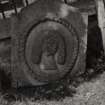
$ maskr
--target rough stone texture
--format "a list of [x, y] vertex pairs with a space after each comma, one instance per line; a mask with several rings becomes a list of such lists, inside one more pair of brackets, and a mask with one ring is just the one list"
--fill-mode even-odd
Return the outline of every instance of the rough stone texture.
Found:
[[[20, 82], [22, 80], [22, 81], [26, 79], [22, 79], [26, 77], [28, 76], [22, 76], [22, 75], [25, 71], [26, 75], [28, 75], [26, 71], [29, 71], [26, 64], [24, 60], [24, 55], [22, 55], [24, 50], [23, 45], [24, 47], [25, 41], [25, 39], [27, 34], [31, 27], [39, 21], [43, 19], [45, 17], [49, 18], [54, 19], [54, 17], [62, 18], [64, 21], [64, 25], [66, 22], [71, 24], [72, 26], [67, 25], [69, 26], [66, 27], [74, 27], [74, 30], [77, 32], [78, 36], [78, 40], [80, 41], [79, 46], [80, 47], [79, 52], [80, 53], [79, 56], [76, 61], [76, 66], [75, 70], [78, 71], [80, 70], [81, 69], [81, 72], [83, 69], [83, 71], [85, 70], [84, 66], [79, 66], [84, 63], [85, 63], [86, 44], [87, 43], [83, 43], [87, 40], [86, 39], [84, 40], [86, 33], [86, 26], [83, 20], [83, 18], [79, 12], [74, 8], [70, 6], [68, 6], [59, 1], [53, 0], [55, 1], [50, 1], [48, 0], [44, 1], [42, 0], [35, 3], [23, 9], [16, 19], [16, 20], [14, 19], [15, 22], [17, 19], [17, 24], [16, 22], [13, 26], [12, 32], [13, 31], [13, 45], [12, 49], [13, 47], [12, 53], [17, 55], [12, 56], [14, 60], [12, 62], [16, 67], [13, 71], [15, 75], [14, 74], [14, 78]], [[78, 70], [78, 67], [81, 68]], [[32, 78], [31, 81], [29, 82], [32, 82]], [[82, 58], [83, 60], [83, 61], [81, 60]], [[14, 63], [18, 62], [17, 63], [17, 64]], [[34, 83], [33, 81], [32, 85]], [[76, 41], [76, 36], [75, 39]], [[27, 83], [27, 78], [26, 81]], [[21, 54], [21, 58], [20, 56]], [[28, 78], [30, 78], [29, 76]], [[56, 18], [55, 19], [56, 21]]]
[[11, 19], [0, 19], [0, 39], [4, 39], [10, 37], [11, 23]]
[[104, 52], [105, 54], [105, 5], [103, 0], [95, 0], [96, 4], [97, 12], [98, 20], [98, 24], [102, 34], [102, 40], [103, 38], [102, 42], [103, 41]]

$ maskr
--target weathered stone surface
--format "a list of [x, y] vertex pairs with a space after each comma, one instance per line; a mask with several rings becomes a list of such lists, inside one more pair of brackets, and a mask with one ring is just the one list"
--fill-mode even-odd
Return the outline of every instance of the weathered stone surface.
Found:
[[[66, 44], [66, 48], [67, 46], [71, 49], [71, 55], [69, 55], [68, 60], [68, 61], [71, 60], [67, 65], [68, 65], [68, 68], [64, 70], [69, 70], [68, 73], [69, 71], [68, 75], [71, 71], [75, 71], [76, 72], [80, 70], [80, 69], [84, 71], [85, 69], [85, 67], [80, 65], [85, 63], [86, 44], [86, 26], [80, 13], [74, 8], [70, 6], [68, 6], [59, 1], [53, 0], [55, 1], [48, 0], [44, 0], [46, 1], [40, 0], [42, 1], [37, 1], [37, 2], [23, 9], [16, 19], [15, 17], [14, 20], [14, 22], [12, 31], [13, 31], [12, 38], [13, 36], [12, 42], [13, 40], [12, 52], [13, 56], [12, 57], [13, 71], [12, 69], [14, 81], [19, 84], [20, 84], [20, 86], [27, 84], [37, 85], [41, 83], [37, 79], [33, 78], [36, 75], [33, 73], [31, 73], [33, 75], [30, 75], [31, 69], [28, 66], [25, 60], [25, 48], [27, 39], [29, 34], [36, 25], [36, 24], [41, 26], [41, 23], [45, 24], [47, 21], [57, 22], [57, 24], [61, 24], [56, 27], [54, 26], [53, 28], [53, 24], [49, 24], [49, 27], [46, 28], [46, 30], [49, 30], [51, 26], [53, 30], [57, 30], [59, 29], [58, 26], [60, 27], [64, 27], [61, 25], [63, 24], [65, 28], [60, 28], [60, 30], [58, 32], [64, 33], [64, 37], [66, 38], [67, 36], [66, 32], [66, 28], [70, 33], [74, 33], [73, 34], [68, 40], [72, 40], [68, 43]], [[60, 73], [64, 75], [65, 72], [61, 71], [63, 72]], [[37, 31], [38, 33], [38, 30], [37, 28], [35, 34], [35, 36]], [[72, 41], [74, 44], [70, 44]], [[44, 75], [40, 76], [42, 77], [46, 76]], [[48, 75], [49, 77], [47, 78], [51, 79], [49, 75]], [[65, 30], [65, 34], [63, 31], [64, 29]], [[73, 59], [72, 57], [75, 55], [75, 56]], [[38, 29], [43, 29], [44, 28], [40, 28]], [[75, 70], [72, 68], [75, 67]], [[72, 59], [69, 58], [71, 56]], [[71, 48], [73, 46], [72, 45], [75, 47]], [[78, 45], [79, 47], [79, 48], [77, 47]], [[37, 69], [38, 73], [40, 70], [38, 71]], [[40, 72], [39, 75], [41, 75]], [[52, 78], [54, 76], [53, 74]], [[76, 67], [75, 65], [76, 62]], [[32, 42], [34, 42], [33, 40]], [[78, 68], [79, 66], [79, 70]]]
[[102, 34], [102, 40], [103, 38], [102, 42], [103, 41], [104, 52], [105, 54], [105, 1], [101, 0], [95, 0], [96, 4], [97, 11], [98, 17], [98, 24]]
[[11, 19], [0, 19], [0, 38], [1, 40], [6, 38], [10, 37], [11, 25]]

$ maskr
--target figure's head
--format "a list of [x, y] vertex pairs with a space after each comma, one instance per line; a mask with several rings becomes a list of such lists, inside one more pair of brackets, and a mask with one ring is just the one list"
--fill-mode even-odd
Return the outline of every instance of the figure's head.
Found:
[[43, 52], [47, 53], [48, 56], [54, 56], [56, 54], [58, 47], [59, 41], [55, 32], [48, 32], [48, 35], [44, 38], [42, 48], [42, 52], [45, 53]]

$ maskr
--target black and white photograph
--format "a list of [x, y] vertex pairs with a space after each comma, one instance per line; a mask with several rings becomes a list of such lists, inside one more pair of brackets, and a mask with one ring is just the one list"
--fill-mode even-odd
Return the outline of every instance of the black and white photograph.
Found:
[[0, 0], [0, 105], [105, 105], [105, 0]]

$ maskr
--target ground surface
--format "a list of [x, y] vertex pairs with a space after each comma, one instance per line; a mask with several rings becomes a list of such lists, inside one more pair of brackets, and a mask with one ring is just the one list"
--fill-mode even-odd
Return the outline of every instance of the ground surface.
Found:
[[57, 100], [59, 101], [55, 100], [50, 100], [44, 99], [34, 100], [34, 98], [29, 99], [27, 98], [19, 100], [12, 101], [8, 101], [3, 98], [3, 96], [0, 96], [0, 105], [105, 105], [105, 73], [102, 74], [95, 78], [90, 81], [86, 82], [83, 83], [79, 85], [76, 89], [76, 94], [75, 92], [74, 96], [70, 97], [67, 96], [63, 99]]

